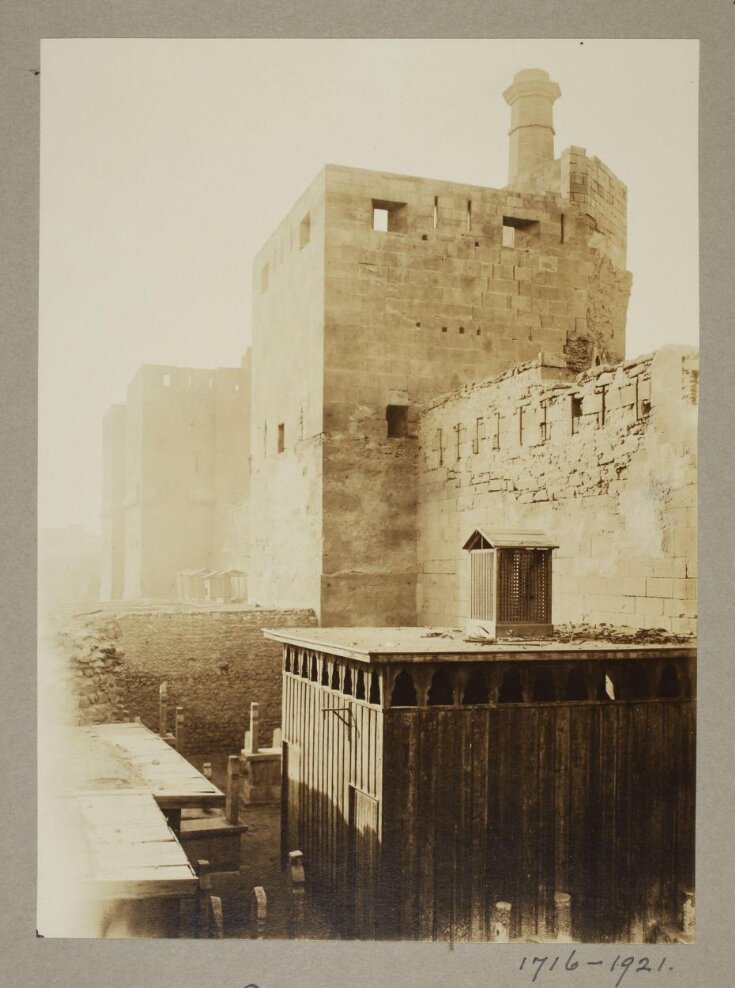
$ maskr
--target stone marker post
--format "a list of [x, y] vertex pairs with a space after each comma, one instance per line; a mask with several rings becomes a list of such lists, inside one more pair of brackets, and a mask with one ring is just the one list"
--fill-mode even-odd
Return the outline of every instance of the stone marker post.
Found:
[[492, 927], [492, 939], [496, 942], [510, 942], [511, 912], [512, 907], [510, 903], [502, 901], [497, 901], [493, 910]]
[[251, 917], [253, 938], [261, 940], [264, 938], [267, 910], [267, 898], [265, 890], [262, 886], [253, 887], [251, 905]]
[[305, 898], [305, 876], [303, 862], [303, 853], [299, 850], [289, 851], [289, 877], [291, 894], [290, 899], [289, 922], [289, 932], [291, 937], [299, 937], [303, 934]]
[[184, 707], [176, 706], [175, 723], [175, 743], [176, 749], [179, 754], [183, 754], [185, 745]]
[[162, 682], [159, 687], [159, 734], [162, 738], [167, 732], [168, 711], [168, 705], [167, 682]]
[[253, 701], [250, 706], [250, 752], [257, 753], [259, 749], [259, 704]]
[[682, 931], [688, 935], [693, 935], [695, 931], [695, 894], [693, 890], [684, 890], [684, 897], [682, 911]]
[[199, 879], [199, 887], [197, 899], [197, 938], [209, 938], [212, 885], [209, 860], [197, 859], [197, 871]]
[[236, 755], [228, 756], [226, 788], [225, 816], [228, 823], [235, 825], [239, 824], [240, 788], [240, 758]]
[[557, 891], [554, 895], [556, 938], [559, 942], [572, 943], [572, 935], [571, 896], [566, 893]]

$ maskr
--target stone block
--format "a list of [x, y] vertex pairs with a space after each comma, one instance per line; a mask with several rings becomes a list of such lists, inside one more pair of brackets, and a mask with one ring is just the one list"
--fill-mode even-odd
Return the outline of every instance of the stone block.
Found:
[[669, 598], [674, 596], [673, 589], [673, 580], [669, 578], [658, 578], [655, 577], [646, 579], [646, 595], [650, 597], [658, 597]]
[[641, 616], [654, 617], [663, 616], [664, 602], [663, 598], [655, 597], [644, 597], [640, 598], [636, 598], [636, 605], [635, 612]]

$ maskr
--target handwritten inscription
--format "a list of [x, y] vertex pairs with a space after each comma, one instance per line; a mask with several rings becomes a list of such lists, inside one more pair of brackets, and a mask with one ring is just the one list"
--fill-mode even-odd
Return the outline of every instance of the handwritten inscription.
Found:
[[585, 970], [589, 966], [603, 967], [608, 966], [609, 973], [617, 979], [613, 982], [614, 988], [618, 988], [628, 974], [652, 973], [664, 972], [673, 970], [666, 957], [653, 961], [647, 956], [617, 955], [611, 963], [601, 960], [586, 960], [577, 956], [576, 947], [565, 957], [561, 955], [524, 956], [520, 963], [519, 970], [527, 972], [530, 976], [531, 984], [539, 981], [545, 971], [551, 972], [555, 970], [572, 972]]

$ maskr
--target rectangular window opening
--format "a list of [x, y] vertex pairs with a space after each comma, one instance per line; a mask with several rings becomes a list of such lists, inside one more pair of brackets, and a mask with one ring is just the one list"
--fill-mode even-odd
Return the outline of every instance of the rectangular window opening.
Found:
[[467, 199], [466, 220], [466, 228], [467, 232], [470, 232], [472, 227], [472, 201]]
[[163, 375], [163, 386], [166, 387], [170, 387], [171, 385], [171, 375], [167, 373]]
[[386, 409], [387, 433], [387, 438], [404, 438], [408, 436], [408, 405], [388, 405]]
[[395, 202], [373, 199], [372, 204], [372, 215], [373, 231], [403, 233], [407, 232], [407, 203]]
[[277, 440], [278, 446], [278, 453], [284, 452], [285, 446], [285, 428], [284, 423], [278, 423], [278, 436]]
[[305, 217], [301, 221], [300, 226], [299, 237], [300, 249], [302, 249], [310, 242], [310, 213], [307, 213]]
[[540, 222], [511, 216], [503, 216], [502, 223], [502, 242], [504, 246], [519, 248], [528, 248], [536, 245], [540, 238]]
[[439, 201], [438, 196], [434, 196], [433, 215], [433, 227], [435, 230], [438, 226], [439, 212]]
[[579, 427], [579, 422], [582, 415], [582, 400], [581, 396], [572, 396], [571, 401], [571, 416], [572, 432], [573, 434], [577, 432]]

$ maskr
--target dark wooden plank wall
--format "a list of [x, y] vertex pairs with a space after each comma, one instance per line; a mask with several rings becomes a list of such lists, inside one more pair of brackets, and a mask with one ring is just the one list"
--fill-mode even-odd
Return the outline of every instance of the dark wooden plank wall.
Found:
[[673, 699], [642, 702], [543, 704], [493, 707], [389, 709], [384, 712], [386, 766], [383, 799], [383, 838], [379, 913], [383, 936], [407, 939], [420, 938], [488, 939], [491, 910], [497, 900], [512, 902], [514, 936], [551, 935], [554, 890], [571, 893], [576, 938], [587, 942], [640, 939], [653, 921], [676, 919], [683, 887], [694, 887], [695, 706], [692, 700]]
[[[375, 846], [379, 843], [382, 770], [382, 709], [285, 672], [283, 698], [283, 740], [288, 745], [289, 775], [287, 813], [289, 821], [286, 850], [303, 850], [305, 870], [310, 891], [339, 927], [348, 930], [355, 904], [353, 876], [350, 872], [350, 840], [349, 833], [350, 785], [378, 801]], [[369, 836], [364, 831], [365, 822], [361, 820], [361, 860], [371, 860], [377, 870], [377, 852], [373, 855]], [[339, 713], [323, 712], [323, 708], [344, 708]], [[299, 769], [290, 771], [295, 760]], [[294, 749], [298, 756], [291, 760]]]

